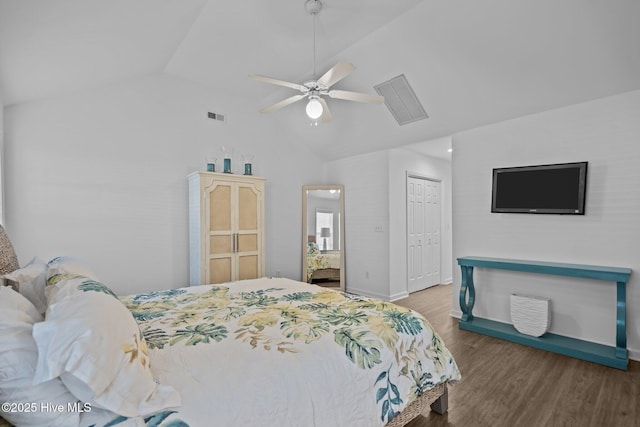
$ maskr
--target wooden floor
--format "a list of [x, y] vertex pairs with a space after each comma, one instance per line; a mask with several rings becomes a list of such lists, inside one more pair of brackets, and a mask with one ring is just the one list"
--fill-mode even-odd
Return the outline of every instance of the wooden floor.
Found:
[[504, 426], [508, 427], [547, 426], [640, 427], [640, 362], [631, 361], [627, 372], [458, 329], [457, 319], [450, 317], [452, 302], [451, 285], [440, 285], [418, 292], [395, 303], [414, 309], [421, 313], [429, 320], [454, 356], [462, 375], [462, 381], [449, 389], [449, 413], [441, 415], [431, 412], [414, 419], [407, 427], [455, 426], [459, 427]]

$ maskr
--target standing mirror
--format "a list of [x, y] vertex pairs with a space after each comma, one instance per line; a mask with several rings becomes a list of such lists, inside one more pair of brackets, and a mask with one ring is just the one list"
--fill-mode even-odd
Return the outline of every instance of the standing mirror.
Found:
[[340, 185], [327, 185], [325, 186], [304, 186], [302, 191], [303, 223], [302, 261], [303, 281], [321, 286], [345, 290], [344, 221], [344, 187]]

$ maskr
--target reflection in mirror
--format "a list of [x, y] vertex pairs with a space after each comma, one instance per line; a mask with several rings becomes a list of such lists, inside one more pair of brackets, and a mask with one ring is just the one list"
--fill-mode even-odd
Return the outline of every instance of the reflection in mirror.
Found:
[[303, 281], [321, 286], [337, 288], [345, 290], [344, 222], [344, 189], [342, 185], [328, 185], [326, 186], [303, 186], [303, 224], [302, 261]]

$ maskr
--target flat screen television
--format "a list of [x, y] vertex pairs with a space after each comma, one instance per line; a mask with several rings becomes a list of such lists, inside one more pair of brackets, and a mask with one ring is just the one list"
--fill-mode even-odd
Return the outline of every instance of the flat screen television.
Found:
[[588, 162], [570, 163], [502, 168], [493, 169], [492, 203], [491, 211], [501, 213], [561, 214], [584, 215], [585, 210], [586, 183]]

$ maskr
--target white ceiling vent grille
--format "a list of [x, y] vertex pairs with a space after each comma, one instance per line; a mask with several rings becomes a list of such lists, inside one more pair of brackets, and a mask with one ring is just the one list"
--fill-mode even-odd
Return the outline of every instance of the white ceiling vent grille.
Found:
[[223, 114], [208, 112], [208, 118], [211, 119], [220, 121], [224, 122], [225, 121], [225, 117]]
[[374, 87], [379, 94], [384, 96], [386, 105], [399, 124], [402, 125], [424, 119], [428, 118], [428, 116], [410, 85], [403, 74], [375, 86]]

